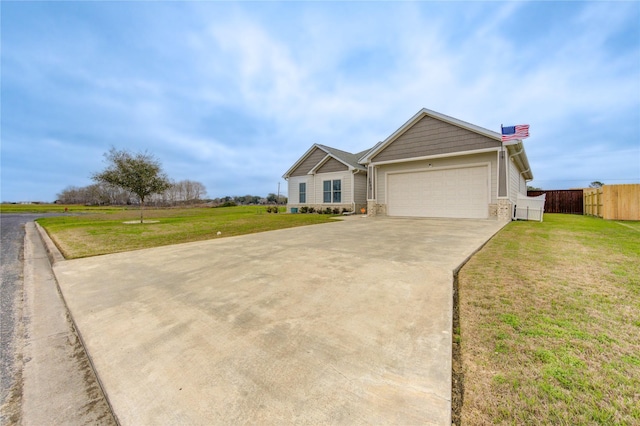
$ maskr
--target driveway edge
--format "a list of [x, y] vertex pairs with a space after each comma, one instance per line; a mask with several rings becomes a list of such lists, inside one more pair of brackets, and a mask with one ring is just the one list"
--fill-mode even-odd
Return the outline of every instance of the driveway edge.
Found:
[[53, 280], [55, 283], [57, 291], [67, 312], [68, 317], [78, 338], [83, 349], [95, 378], [112, 417], [116, 424], [120, 426], [121, 424], [115, 413], [114, 409], [109, 399], [102, 381], [96, 369], [92, 357], [88, 351], [87, 346], [74, 317], [73, 316], [60, 286], [53, 267], [56, 264], [66, 260], [43, 227], [34, 221], [39, 236], [49, 259]]
[[55, 263], [66, 260], [61, 253], [44, 228], [36, 221], [34, 221], [37, 230], [43, 243], [51, 265], [52, 267]]
[[477, 253], [505, 227], [512, 221], [506, 221], [502, 226], [453, 270], [453, 279], [452, 340], [452, 361], [451, 384], [451, 425], [461, 426], [461, 411], [464, 400], [464, 373], [462, 369], [462, 357], [460, 343], [459, 291], [459, 286], [458, 277], [460, 271], [473, 256]]

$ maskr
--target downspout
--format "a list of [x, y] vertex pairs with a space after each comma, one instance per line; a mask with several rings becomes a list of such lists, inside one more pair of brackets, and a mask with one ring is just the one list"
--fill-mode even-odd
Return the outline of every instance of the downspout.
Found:
[[[524, 147], [521, 142], [520, 145], [521, 147], [519, 151], [509, 156], [510, 161], [513, 157], [520, 155], [524, 150]], [[522, 171], [521, 170], [520, 175], [522, 175], [530, 171], [530, 168], [527, 169]], [[526, 177], [525, 180], [526, 181], [527, 181]], [[522, 165], [522, 162], [521, 163]]]
[[520, 145], [521, 147], [519, 151], [514, 153], [515, 154], [510, 155], [509, 158], [510, 160], [514, 157], [521, 154], [524, 150], [524, 147], [521, 142]]
[[[517, 152], [509, 156], [510, 159], [520, 154], [524, 151], [524, 147], [521, 143], [521, 149]], [[522, 171], [521, 170], [520, 175], [522, 175], [530, 171], [530, 168], [527, 169]], [[525, 177], [525, 181], [529, 181], [531, 180], [527, 180]]]
[[[519, 144], [520, 146], [520, 150], [509, 156], [509, 160], [508, 163], [509, 165], [513, 158], [521, 154], [524, 150], [524, 146], [521, 141]], [[516, 211], [515, 213], [516, 204], [514, 203], [512, 214], [512, 220], [516, 220], [515, 219]], [[527, 169], [527, 170], [520, 172], [520, 176], [521, 175], [531, 169]], [[520, 194], [520, 186], [518, 183], [518, 191]]]

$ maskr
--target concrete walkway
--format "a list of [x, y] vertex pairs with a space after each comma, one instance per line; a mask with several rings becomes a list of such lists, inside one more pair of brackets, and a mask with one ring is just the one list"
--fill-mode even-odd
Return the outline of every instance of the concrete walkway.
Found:
[[339, 222], [55, 263], [55, 275], [118, 421], [124, 425], [153, 424], [439, 424], [451, 424], [452, 271], [505, 224], [489, 220], [420, 220], [354, 217]]
[[24, 324], [24, 353], [22, 357], [23, 363], [21, 378], [22, 404], [18, 423], [22, 425], [115, 425], [114, 420], [83, 348], [74, 329], [71, 319], [58, 290], [48, 257], [34, 222], [28, 222], [25, 227], [24, 266], [24, 311], [21, 320]]

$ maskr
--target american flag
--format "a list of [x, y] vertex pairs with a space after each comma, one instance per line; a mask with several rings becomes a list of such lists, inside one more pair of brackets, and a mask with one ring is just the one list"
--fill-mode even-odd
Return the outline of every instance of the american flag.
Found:
[[519, 125], [502, 127], [502, 142], [513, 140], [517, 140], [522, 139], [529, 137], [529, 124], [525, 125]]

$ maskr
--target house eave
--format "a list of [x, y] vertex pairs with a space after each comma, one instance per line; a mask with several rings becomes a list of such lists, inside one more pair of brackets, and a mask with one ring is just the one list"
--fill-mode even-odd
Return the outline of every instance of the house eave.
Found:
[[317, 170], [318, 169], [322, 167], [325, 163], [331, 159], [335, 159], [336, 160], [347, 167], [349, 172], [355, 168], [339, 158], [334, 155], [330, 153], [328, 153], [325, 157], [314, 166], [307, 174], [312, 175], [312, 174], [316, 174]]
[[426, 116], [428, 116], [468, 130], [499, 142], [501, 142], [501, 134], [452, 117], [424, 108], [423, 108], [383, 141], [376, 145], [359, 160], [360, 163], [366, 165], [370, 163], [372, 158], [383, 150], [421, 119]]
[[369, 165], [376, 166], [388, 164], [392, 164], [427, 160], [457, 156], [465, 156], [470, 155], [481, 154], [491, 152], [496, 152], [500, 150], [500, 147], [493, 148], [487, 148], [474, 150], [462, 151], [458, 151], [427, 156], [415, 157], [410, 157], [401, 159], [381, 161], [377, 162], [372, 162], [368, 163]]
[[531, 169], [527, 156], [525, 151], [523, 142], [521, 140], [517, 140], [515, 143], [505, 144], [505, 148], [506, 148], [510, 158], [512, 158], [518, 165], [521, 173], [525, 180], [529, 181], [534, 179]]

